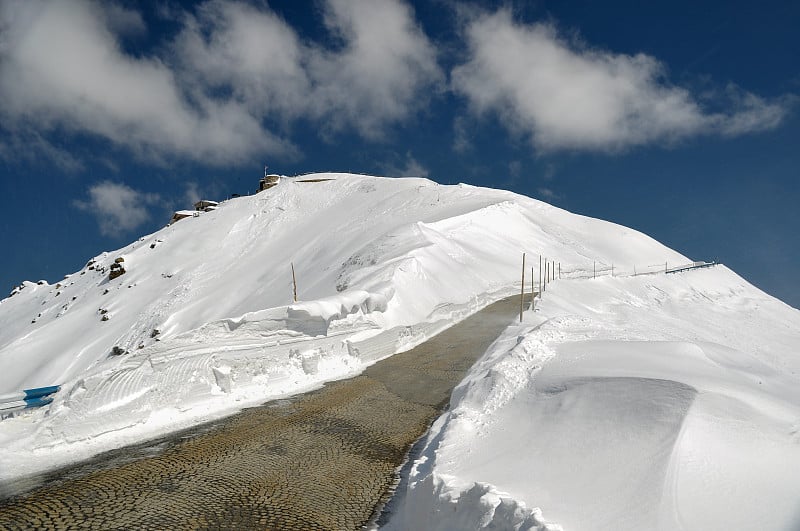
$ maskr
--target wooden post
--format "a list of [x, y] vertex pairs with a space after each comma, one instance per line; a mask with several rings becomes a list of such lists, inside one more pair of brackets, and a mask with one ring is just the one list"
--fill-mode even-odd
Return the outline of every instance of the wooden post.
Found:
[[668, 262], [665, 262], [665, 273], [667, 272], [668, 268]]
[[525, 253], [523, 253], [522, 258], [522, 277], [521, 284], [520, 307], [520, 321], [521, 323], [523, 318], [524, 302], [524, 286], [525, 264]]
[[294, 302], [297, 302], [297, 287], [295, 273], [293, 262], [291, 264], [292, 275], [293, 285], [293, 296]]
[[635, 265], [633, 266], [634, 270], [634, 278], [637, 274], [636, 271], [636, 267]]
[[531, 267], [531, 311], [535, 310], [535, 300], [534, 281], [534, 267]]
[[614, 276], [614, 265], [612, 262], [611, 275], [613, 279]]
[[597, 279], [596, 278], [596, 260], [593, 264], [593, 278]]
[[542, 284], [542, 257], [540, 253], [539, 258], [539, 280], [538, 284], [539, 288], [539, 294], [541, 298], [541, 296], [543, 291]]
[[548, 281], [548, 271], [549, 263], [545, 258], [545, 264], [544, 281], [543, 288], [545, 292], [546, 290], [546, 289]]

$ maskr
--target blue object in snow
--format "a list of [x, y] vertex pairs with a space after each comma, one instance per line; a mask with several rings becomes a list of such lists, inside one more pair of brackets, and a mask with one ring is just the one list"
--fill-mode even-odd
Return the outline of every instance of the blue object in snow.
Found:
[[45, 396], [53, 394], [60, 390], [60, 386], [55, 385], [53, 386], [49, 386], [23, 390], [27, 398], [33, 398]]
[[[1, 404], [24, 401], [25, 402], [34, 400], [34, 399], [52, 395], [62, 388], [58, 385], [50, 385], [46, 387], [35, 387], [32, 389], [25, 389], [12, 393], [8, 393], [4, 395], [0, 395], [0, 409], [3, 409]], [[38, 405], [42, 406], [45, 404], [43, 403], [34, 402]], [[49, 404], [52, 399], [45, 403]]]
[[41, 396], [21, 400], [17, 400], [0, 403], [0, 413], [4, 414], [47, 405], [53, 401], [53, 396]]

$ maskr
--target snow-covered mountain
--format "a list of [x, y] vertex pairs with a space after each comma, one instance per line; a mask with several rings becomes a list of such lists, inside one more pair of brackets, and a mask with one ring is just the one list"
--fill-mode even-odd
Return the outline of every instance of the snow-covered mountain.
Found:
[[[686, 264], [689, 259], [632, 229], [574, 214], [513, 193], [462, 185], [445, 187], [424, 179], [391, 179], [345, 174], [319, 174], [287, 179], [260, 194], [223, 201], [216, 210], [188, 217], [116, 251], [104, 253], [55, 285], [27, 282], [0, 303], [0, 394], [36, 386], [62, 384], [52, 406], [0, 422], [0, 479], [18, 476], [190, 424], [356, 373], [375, 360], [408, 348], [498, 298], [518, 292], [522, 252], [537, 269], [540, 254], [561, 265], [561, 275], [521, 325], [511, 327], [455, 391], [451, 411], [437, 422], [389, 527], [460, 529], [457, 519], [508, 528], [556, 522], [571, 528], [724, 528], [714, 522], [769, 521], [776, 528], [800, 525], [800, 512], [790, 493], [800, 492], [800, 481], [785, 472], [800, 464], [800, 398], [798, 391], [800, 312], [759, 291], [723, 266], [671, 275], [663, 274], [664, 266]], [[298, 302], [293, 302], [292, 265], [296, 276]], [[110, 271], [121, 267], [125, 273], [110, 280]], [[743, 461], [757, 454], [757, 464]]]

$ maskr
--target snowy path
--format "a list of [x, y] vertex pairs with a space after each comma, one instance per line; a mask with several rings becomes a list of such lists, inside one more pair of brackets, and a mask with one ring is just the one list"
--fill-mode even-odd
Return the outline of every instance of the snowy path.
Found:
[[[113, 451], [84, 464], [48, 474], [45, 485], [25, 495], [0, 502], [0, 528], [11, 529], [64, 526], [161, 528], [186, 526], [202, 528], [224, 525], [244, 528], [329, 529], [358, 529], [369, 520], [396, 480], [396, 472], [411, 444], [420, 437], [447, 405], [452, 389], [519, 311], [517, 295], [491, 305], [413, 349], [378, 362], [357, 377], [328, 384], [324, 388], [302, 396], [243, 411], [214, 425], [136, 448]], [[142, 455], [132, 461], [131, 453]]]

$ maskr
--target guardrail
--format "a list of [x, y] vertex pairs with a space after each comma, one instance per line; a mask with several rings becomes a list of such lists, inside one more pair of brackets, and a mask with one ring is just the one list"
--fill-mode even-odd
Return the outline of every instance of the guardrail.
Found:
[[[539, 255], [538, 264], [538, 271], [534, 263], [530, 270], [530, 281], [531, 307], [535, 307], [535, 298], [545, 292], [549, 283], [555, 280], [566, 279], [591, 279], [600, 276], [625, 277], [675, 273], [720, 265], [717, 261], [708, 262], [704, 261], [696, 261], [686, 264], [670, 267], [668, 262], [661, 264], [648, 265], [644, 267], [633, 265], [633, 271], [623, 270], [613, 264], [608, 265], [602, 262], [594, 261], [590, 265], [576, 266], [563, 265], [560, 261]], [[526, 291], [525, 285], [526, 263], [526, 252], [523, 252], [522, 261], [522, 273], [521, 284], [520, 321], [522, 321], [524, 306], [523, 302]]]
[[710, 267], [716, 265], [716, 262], [708, 262], [701, 261], [697, 262], [693, 262], [693, 263], [675, 267], [666, 269], [665, 273], [675, 273], [694, 269]]
[[0, 395], [0, 415], [4, 415], [23, 410], [47, 405], [53, 401], [53, 395], [61, 389], [59, 385], [28, 389], [12, 393]]
[[625, 266], [625, 264], [606, 263], [601, 261], [590, 262], [578, 265], [566, 263], [562, 264], [559, 261], [547, 258], [542, 265], [542, 281], [547, 277], [547, 282], [559, 279], [588, 279], [606, 276], [619, 277], [626, 277], [674, 273], [720, 265], [717, 261], [708, 262], [704, 261], [696, 261], [671, 267], [667, 261], [659, 264]]

